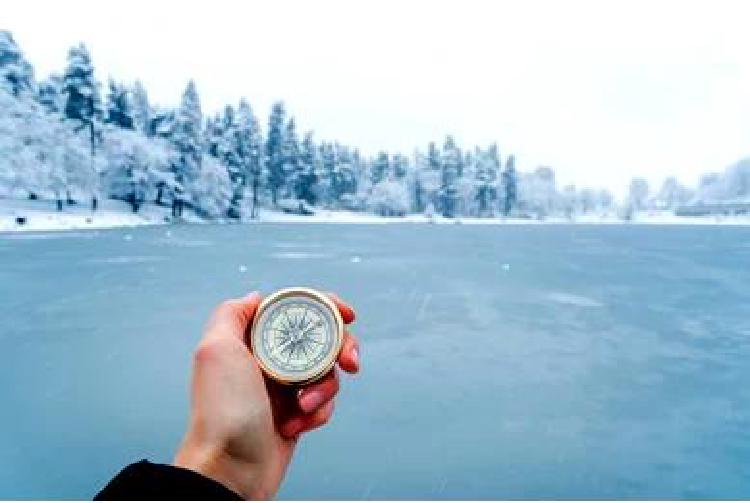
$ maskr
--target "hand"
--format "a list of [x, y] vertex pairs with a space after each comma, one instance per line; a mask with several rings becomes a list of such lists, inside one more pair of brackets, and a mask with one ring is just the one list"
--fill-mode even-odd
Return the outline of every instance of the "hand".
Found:
[[[174, 461], [174, 465], [195, 471], [215, 480], [248, 499], [268, 499], [274, 496], [281, 482], [297, 441], [301, 433], [320, 427], [328, 421], [333, 413], [334, 399], [339, 387], [336, 368], [322, 379], [301, 388], [281, 385], [265, 377], [249, 350], [245, 337], [262, 298], [257, 292], [243, 298], [225, 301], [214, 312], [205, 330], [204, 336], [195, 353], [191, 396], [192, 404], [189, 426]], [[337, 365], [346, 372], [355, 373], [359, 371], [358, 340], [346, 330]], [[355, 318], [354, 310], [334, 295], [329, 293], [345, 323], [350, 324]]]

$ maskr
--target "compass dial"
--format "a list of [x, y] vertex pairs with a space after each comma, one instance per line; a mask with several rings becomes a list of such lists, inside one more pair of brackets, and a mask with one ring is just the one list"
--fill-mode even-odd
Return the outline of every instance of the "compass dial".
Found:
[[253, 353], [261, 366], [268, 375], [283, 383], [301, 383], [315, 380], [327, 372], [333, 365], [340, 351], [343, 333], [343, 323], [337, 309], [328, 298], [316, 291], [304, 288], [293, 288], [276, 292], [263, 301], [256, 316], [251, 335], [251, 344]]

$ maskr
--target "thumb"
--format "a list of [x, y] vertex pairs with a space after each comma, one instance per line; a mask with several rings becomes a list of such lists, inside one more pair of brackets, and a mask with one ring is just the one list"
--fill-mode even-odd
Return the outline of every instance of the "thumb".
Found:
[[223, 337], [234, 337], [244, 341], [245, 333], [253, 319], [262, 298], [259, 292], [255, 291], [241, 298], [229, 299], [224, 301], [216, 307], [206, 327], [206, 334], [210, 336]]

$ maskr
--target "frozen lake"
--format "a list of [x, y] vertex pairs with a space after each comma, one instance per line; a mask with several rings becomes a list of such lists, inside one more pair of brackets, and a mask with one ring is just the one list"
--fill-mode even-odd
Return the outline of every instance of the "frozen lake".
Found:
[[280, 498], [750, 498], [750, 227], [571, 226], [437, 226], [405, 225], [274, 225], [157, 227], [80, 233], [0, 235], [0, 336], [3, 364], [0, 368], [0, 498], [90, 498], [121, 466], [145, 457], [157, 462], [169, 462], [185, 425], [191, 354], [210, 308], [225, 297], [297, 284], [336, 290], [357, 308], [358, 320], [353, 329], [361, 338], [364, 370], [360, 377], [345, 382], [332, 424], [303, 439]]

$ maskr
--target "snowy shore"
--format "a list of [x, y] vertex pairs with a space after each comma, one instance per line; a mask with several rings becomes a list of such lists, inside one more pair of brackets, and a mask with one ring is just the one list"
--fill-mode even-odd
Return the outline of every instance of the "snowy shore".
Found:
[[[53, 201], [36, 201], [9, 199], [0, 199], [0, 232], [53, 231], [126, 227], [167, 224], [171, 221], [169, 208], [148, 204], [143, 206], [138, 213], [133, 213], [127, 203], [111, 200], [102, 201], [97, 211], [93, 213], [86, 204], [65, 205], [63, 211], [57, 212]], [[636, 224], [680, 225], [750, 225], [750, 216], [727, 217], [721, 216], [697, 217], [679, 217], [667, 212], [639, 214], [629, 221], [624, 221], [613, 215], [582, 215], [575, 218], [551, 217], [544, 220], [509, 218], [487, 218], [465, 217], [451, 219], [414, 214], [403, 217], [382, 217], [371, 214], [340, 211], [319, 210], [315, 215], [307, 216], [290, 214], [262, 209], [256, 222], [283, 223], [387, 224], [417, 223], [483, 225], [607, 224], [611, 225]], [[204, 222], [198, 217], [191, 214], [182, 219], [195, 223]]]

